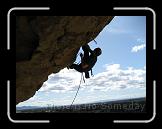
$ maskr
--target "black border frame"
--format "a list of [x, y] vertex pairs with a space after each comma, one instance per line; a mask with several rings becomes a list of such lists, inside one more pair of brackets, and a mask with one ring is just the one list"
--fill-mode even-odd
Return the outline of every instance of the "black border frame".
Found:
[[[124, 118], [123, 118], [123, 114], [114, 114], [110, 113], [102, 114], [63, 114], [62, 113], [58, 114], [36, 114], [15, 114], [16, 107], [15, 106], [16, 102], [15, 101], [15, 93], [12, 91], [15, 91], [15, 84], [16, 86], [15, 78], [11, 78], [10, 80], [10, 84], [11, 92], [10, 96], [11, 101], [10, 106], [11, 106], [10, 110], [10, 115], [13, 120], [28, 120], [31, 118], [32, 120], [36, 119], [40, 120], [42, 119], [46, 119], [51, 121], [56, 120], [61, 120], [61, 122], [64, 118], [65, 120], [70, 119], [74, 119], [91, 120], [89, 119], [104, 120], [111, 121], [111, 122], [116, 119], [128, 119], [131, 120], [140, 118], [142, 120], [147, 120], [151, 118], [153, 114], [153, 91], [153, 86], [154, 74], [153, 69], [154, 63], [153, 65], [154, 59], [153, 55], [154, 57], [153, 42], [153, 33], [152, 35], [153, 30], [152, 25], [153, 27], [153, 16], [151, 12], [147, 10], [144, 11], [140, 10], [124, 11], [115, 11], [113, 10], [111, 14], [112, 15], [129, 16], [145, 16], [147, 17], [146, 24], [147, 28], [146, 39], [147, 44], [146, 47], [146, 73], [146, 83], [147, 89], [146, 96], [146, 105], [147, 105], [146, 109], [147, 113], [145, 114], [140, 113], [132, 114], [124, 113]], [[13, 15], [15, 15], [16, 11], [13, 11], [11, 17], [11, 55], [15, 55], [15, 47], [16, 47], [14, 42], [15, 34], [13, 26], [15, 25], [14, 18], [13, 20]], [[53, 9], [50, 11], [24, 11], [18, 12], [18, 15], [37, 15], [51, 15], [55, 14]], [[12, 62], [12, 66], [15, 67], [15, 61], [14, 64]]]

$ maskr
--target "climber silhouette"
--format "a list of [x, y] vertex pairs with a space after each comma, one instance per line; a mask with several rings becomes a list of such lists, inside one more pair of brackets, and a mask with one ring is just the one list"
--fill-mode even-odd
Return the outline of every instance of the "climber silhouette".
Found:
[[[82, 49], [84, 52], [84, 56], [81, 52], [80, 56], [81, 58], [81, 63], [79, 64], [73, 64], [70, 66], [69, 67], [70, 69], [74, 69], [78, 71], [79, 72], [83, 72], [85, 73], [85, 77], [88, 78], [89, 78], [89, 72], [91, 69], [91, 75], [92, 73], [92, 69], [96, 62], [97, 62], [97, 58], [100, 54], [101, 56], [102, 50], [100, 48], [96, 48], [93, 50], [90, 49], [89, 45], [85, 45], [81, 47], [83, 48]], [[90, 56], [89, 54], [90, 52]]]

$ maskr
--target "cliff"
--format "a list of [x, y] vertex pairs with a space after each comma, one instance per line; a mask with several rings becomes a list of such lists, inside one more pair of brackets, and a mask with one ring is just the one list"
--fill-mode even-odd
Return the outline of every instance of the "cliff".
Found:
[[102, 30], [112, 20], [113, 16], [17, 16], [16, 19], [16, 104], [26, 100], [33, 96], [37, 90], [39, 90], [45, 80], [46, 81], [48, 79], [48, 75], [59, 72], [62, 69], [68, 66], [74, 62], [79, 49], [81, 46], [88, 43], [96, 37]]

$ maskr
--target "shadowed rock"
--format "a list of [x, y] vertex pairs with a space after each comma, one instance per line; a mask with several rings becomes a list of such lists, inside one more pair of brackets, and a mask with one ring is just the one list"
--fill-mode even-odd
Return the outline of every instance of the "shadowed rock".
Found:
[[56, 73], [73, 63], [75, 60], [80, 47], [83, 45], [88, 43], [95, 38], [110, 21], [112, 20], [113, 16], [17, 16], [16, 19], [16, 102], [17, 104], [28, 99], [34, 95], [36, 91], [40, 89], [44, 81], [46, 81], [48, 77], [51, 73]]

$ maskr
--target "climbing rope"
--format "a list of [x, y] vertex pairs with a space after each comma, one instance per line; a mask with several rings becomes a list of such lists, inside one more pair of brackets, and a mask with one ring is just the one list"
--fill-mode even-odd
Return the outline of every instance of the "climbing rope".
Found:
[[97, 44], [97, 41], [94, 39], [93, 39], [96, 44]]
[[[83, 74], [83, 73], [82, 71], [80, 83], [78, 87], [77, 91], [73, 100], [70, 106], [70, 109], [72, 109], [72, 106], [76, 98], [80, 88], [82, 80], [82, 78], [85, 84], [85, 80]], [[91, 70], [91, 76], [93, 76], [92, 69]], [[96, 44], [97, 44], [97, 41], [94, 39], [93, 39]], [[79, 54], [80, 56], [80, 54], [79, 52], [76, 57], [77, 58]], [[79, 63], [81, 62], [77, 63], [77, 64], [81, 64]]]
[[[76, 62], [77, 61], [73, 62], [76, 64], [80, 64], [81, 62], [82, 61]], [[77, 60], [77, 57], [82, 53], [80, 52], [79, 52], [76, 57]]]
[[73, 100], [70, 106], [70, 110], [71, 109], [74, 102], [76, 98], [81, 85], [82, 79], [83, 78], [84, 80], [83, 73], [82, 71], [80, 83], [78, 87], [77, 91]]

